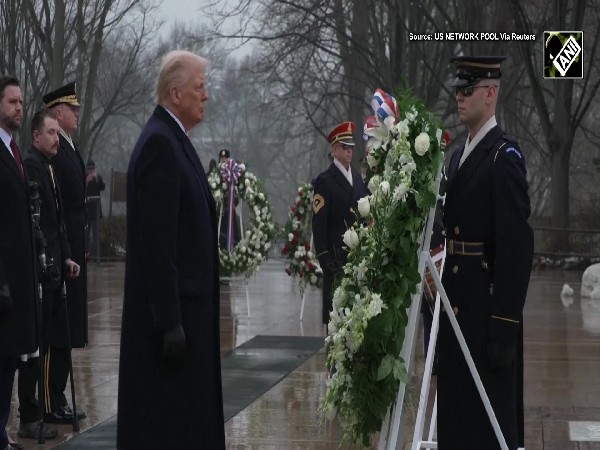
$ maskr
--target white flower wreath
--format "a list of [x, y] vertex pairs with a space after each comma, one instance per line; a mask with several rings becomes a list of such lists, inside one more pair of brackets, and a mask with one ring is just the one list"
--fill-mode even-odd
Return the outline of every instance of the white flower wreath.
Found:
[[[275, 232], [275, 227], [272, 216], [272, 208], [260, 182], [254, 174], [245, 169], [245, 165], [239, 164], [242, 170], [237, 184], [234, 185], [235, 196], [247, 204], [250, 211], [250, 227], [246, 231], [231, 253], [223, 249], [219, 248], [220, 264], [221, 268], [235, 274], [242, 274], [247, 278], [259, 270], [261, 262], [265, 259], [271, 246], [271, 241]], [[208, 177], [209, 185], [215, 199], [217, 211], [227, 208], [228, 185], [222, 178], [220, 170], [213, 170]], [[220, 164], [219, 169], [222, 169], [224, 164]]]

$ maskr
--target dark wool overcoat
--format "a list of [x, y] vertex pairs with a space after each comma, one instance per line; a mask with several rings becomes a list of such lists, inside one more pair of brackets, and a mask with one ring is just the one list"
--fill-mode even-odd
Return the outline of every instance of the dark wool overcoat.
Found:
[[36, 320], [36, 293], [35, 258], [28, 181], [23, 179], [15, 161], [5, 144], [0, 139], [0, 237], [0, 289], [6, 284], [10, 291], [11, 305], [0, 311], [0, 357], [14, 357], [35, 351], [37, 347]]
[[51, 260], [58, 272], [58, 278], [52, 281], [41, 278], [43, 289], [44, 323], [43, 321], [44, 340], [43, 345], [64, 348], [68, 346], [65, 306], [61, 291], [62, 282], [65, 278], [65, 261], [70, 257], [70, 250], [62, 216], [63, 209], [58, 184], [52, 182], [50, 171], [50, 160], [36, 148], [32, 147], [24, 158], [24, 162], [30, 181], [36, 183], [40, 199], [40, 229], [43, 235], [46, 246], [44, 250], [48, 265]]
[[63, 211], [63, 218], [71, 253], [71, 259], [80, 266], [80, 275], [74, 280], [66, 279], [71, 344], [73, 348], [81, 348], [87, 346], [88, 340], [87, 272], [86, 254], [86, 195], [85, 191], [86, 181], [86, 175], [83, 161], [78, 150], [73, 148], [64, 137], [60, 135], [58, 154], [52, 160], [62, 199]]
[[[136, 143], [129, 165], [127, 179], [127, 249], [119, 376], [117, 448], [123, 450], [179, 448], [193, 450], [225, 450], [220, 361], [219, 326], [219, 273], [217, 217], [214, 201], [202, 165], [190, 140], [176, 122], [162, 106], [157, 106]], [[161, 357], [161, 345], [164, 331], [182, 324], [186, 339], [186, 355], [182, 362], [175, 364]]]
[[[504, 134], [497, 125], [488, 132], [458, 169], [458, 165], [463, 149], [459, 149], [452, 155], [449, 166], [444, 215], [444, 223], [448, 249], [451, 240], [472, 243], [482, 243], [484, 256], [448, 255], [444, 267], [443, 284], [480, 375], [510, 450], [515, 450], [522, 439], [523, 407], [522, 398], [522, 312], [529, 283], [533, 251], [533, 234], [528, 222], [530, 206], [524, 156], [514, 139]], [[440, 450], [494, 450], [500, 448], [495, 435], [446, 314], [441, 315], [438, 345], [438, 441]], [[487, 350], [495, 342], [516, 352], [510, 366], [502, 369], [494, 369]]]

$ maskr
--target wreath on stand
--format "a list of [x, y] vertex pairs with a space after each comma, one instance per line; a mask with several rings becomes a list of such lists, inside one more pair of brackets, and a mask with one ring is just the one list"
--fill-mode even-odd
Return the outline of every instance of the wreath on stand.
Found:
[[390, 405], [394, 402], [401, 381], [408, 382], [404, 361], [399, 357], [408, 320], [407, 310], [420, 282], [418, 267], [418, 251], [427, 212], [435, 205], [437, 197], [435, 178], [443, 159], [442, 125], [423, 105], [408, 92], [401, 93], [397, 99], [379, 89], [374, 94], [371, 105], [375, 115], [367, 118], [363, 128], [368, 150], [367, 159], [368, 163], [367, 182], [371, 194], [358, 202], [358, 213], [368, 225], [355, 226], [346, 231], [343, 239], [349, 251], [342, 279], [334, 293], [327, 338], [327, 364], [331, 374], [327, 382], [327, 391], [320, 408], [322, 416], [331, 419], [338, 415], [344, 431], [344, 439], [369, 446], [372, 434], [380, 430]]
[[[240, 199], [248, 205], [250, 212], [250, 227], [243, 234], [240, 241], [235, 245], [230, 247], [231, 251], [219, 247], [220, 267], [234, 274], [243, 274], [246, 279], [255, 273], [259, 271], [261, 262], [265, 259], [271, 246], [271, 242], [275, 232], [272, 214], [272, 208], [260, 181], [253, 173], [247, 170], [244, 164], [238, 163], [231, 158], [218, 166], [219, 170], [213, 170], [208, 177], [208, 182], [215, 200], [217, 209], [221, 214], [226, 208], [231, 212], [225, 216], [234, 220], [236, 214], [230, 214], [234, 211], [233, 198]], [[225, 224], [226, 229], [231, 229], [236, 226], [232, 221], [229, 225]], [[232, 229], [228, 233], [232, 235]]]
[[286, 274], [297, 279], [301, 296], [303, 295], [307, 284], [317, 287], [322, 287], [323, 272], [317, 259], [311, 249], [311, 217], [313, 197], [313, 187], [309, 184], [305, 184], [299, 187], [295, 203], [290, 208], [288, 215], [288, 219], [283, 229], [283, 234], [286, 241], [281, 253], [287, 258]]

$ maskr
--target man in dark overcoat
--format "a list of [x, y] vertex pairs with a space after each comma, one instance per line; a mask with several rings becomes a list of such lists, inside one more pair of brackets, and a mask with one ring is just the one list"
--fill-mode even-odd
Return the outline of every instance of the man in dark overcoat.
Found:
[[[62, 216], [62, 203], [51, 160], [57, 154], [59, 141], [59, 125], [54, 115], [50, 110], [44, 109], [35, 113], [31, 121], [32, 139], [32, 146], [25, 156], [24, 163], [30, 182], [30, 194], [38, 196], [39, 202], [35, 208], [39, 213], [38, 225], [41, 236], [36, 240], [38, 253], [43, 250], [46, 258], [44, 267], [38, 268], [38, 277], [41, 283], [43, 309], [41, 345], [46, 364], [55, 356], [69, 351], [65, 303], [62, 294], [62, 282], [68, 278], [77, 278], [80, 268], [70, 257], [70, 251]], [[39, 438], [39, 404], [36, 398], [36, 385], [40, 379], [39, 357], [29, 357], [19, 365], [18, 391], [19, 397], [19, 437], [35, 439]], [[60, 403], [61, 398], [52, 398], [57, 395], [62, 398], [62, 391], [51, 388], [55, 379], [50, 372], [45, 378], [43, 387], [45, 412], [51, 413], [52, 409], [51, 405]], [[44, 439], [56, 438], [57, 429], [46, 426], [44, 430]]]
[[[86, 246], [86, 176], [84, 164], [79, 151], [72, 138], [78, 127], [79, 109], [80, 105], [76, 95], [75, 83], [71, 82], [43, 96], [43, 102], [55, 115], [60, 127], [59, 146], [57, 154], [53, 159], [53, 166], [62, 199], [63, 217], [72, 258], [80, 267], [79, 277], [73, 279], [67, 278], [66, 282], [71, 348], [84, 348], [88, 342], [87, 279], [87, 272], [85, 256]], [[51, 354], [49, 362], [52, 393], [51, 398], [57, 399], [50, 404], [51, 411], [46, 414], [46, 421], [53, 423], [71, 423], [73, 412], [64, 394], [69, 374], [69, 364], [66, 354]], [[85, 418], [85, 412], [77, 410], [79, 420]]]
[[335, 127], [330, 133], [327, 138], [331, 146], [331, 152], [333, 160], [328, 169], [320, 174], [314, 182], [314, 192], [312, 226], [314, 244], [316, 253], [323, 272], [323, 288], [322, 321], [324, 325], [328, 323], [332, 305], [334, 278], [339, 276], [347, 258], [347, 251], [344, 247], [343, 234], [355, 223], [358, 200], [366, 195], [366, 189], [360, 172], [352, 169], [351, 165], [353, 150], [355, 144], [353, 139], [354, 125], [351, 121], [346, 121]]
[[9, 450], [6, 428], [10, 410], [14, 376], [20, 354], [34, 353], [38, 345], [36, 331], [36, 288], [35, 257], [29, 191], [27, 176], [23, 166], [20, 152], [14, 140], [15, 134], [22, 124], [23, 118], [23, 99], [18, 79], [10, 76], [0, 76], [0, 237], [0, 315], [0, 450]]
[[[502, 57], [456, 57], [457, 75], [454, 83], [459, 116], [470, 132], [465, 146], [456, 150], [450, 159], [443, 221], [447, 240], [443, 284], [463, 333], [509, 449], [514, 450], [523, 446], [522, 362], [522, 312], [527, 292], [533, 256], [533, 234], [528, 222], [530, 207], [524, 155], [515, 139], [505, 134], [495, 121], [495, 110], [500, 84]], [[443, 314], [440, 320], [438, 348], [438, 442], [440, 450], [494, 450], [500, 447], [447, 316]]]
[[205, 81], [206, 60], [190, 52], [172, 51], [164, 57], [157, 86], [158, 105], [140, 135], [130, 160], [127, 179], [127, 249], [119, 377], [117, 444], [118, 450], [156, 449], [225, 450], [220, 362], [219, 311], [219, 271], [217, 214], [204, 169], [186, 133], [202, 121], [208, 96]]

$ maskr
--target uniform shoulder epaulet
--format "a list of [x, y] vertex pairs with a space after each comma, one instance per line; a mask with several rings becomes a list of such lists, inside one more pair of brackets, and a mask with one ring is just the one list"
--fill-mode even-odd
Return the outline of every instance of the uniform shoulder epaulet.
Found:
[[523, 159], [523, 155], [519, 147], [518, 141], [516, 137], [511, 135], [507, 133], [504, 133], [499, 141], [499, 145], [494, 157], [494, 161], [495, 163], [500, 153], [517, 157], [519, 159]]

